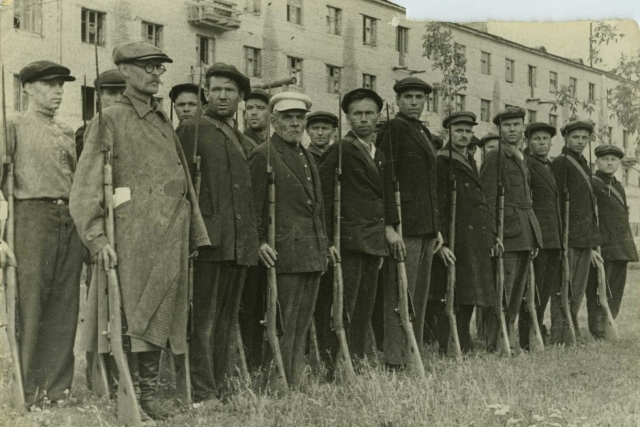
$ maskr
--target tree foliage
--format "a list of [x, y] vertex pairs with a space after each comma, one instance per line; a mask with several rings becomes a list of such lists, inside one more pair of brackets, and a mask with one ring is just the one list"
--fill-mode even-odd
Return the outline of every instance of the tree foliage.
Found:
[[589, 59], [594, 64], [602, 64], [603, 60], [599, 53], [603, 45], [607, 46], [610, 43], [615, 43], [626, 36], [622, 33], [620, 33], [617, 26], [608, 24], [603, 21], [597, 21], [590, 38], [590, 52]]
[[611, 118], [617, 118], [618, 123], [630, 133], [636, 135], [636, 157], [640, 157], [640, 49], [633, 57], [621, 56], [614, 71], [615, 75], [621, 78], [617, 86], [613, 89], [609, 106], [612, 111]]

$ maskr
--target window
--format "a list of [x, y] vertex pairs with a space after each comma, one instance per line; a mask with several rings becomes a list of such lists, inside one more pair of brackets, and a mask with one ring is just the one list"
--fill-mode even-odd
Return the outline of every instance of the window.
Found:
[[466, 97], [467, 96], [458, 94], [456, 95], [455, 106], [455, 110], [458, 111], [464, 111], [466, 106]]
[[549, 114], [549, 124], [556, 128], [557, 128], [557, 120], [558, 116], [554, 114]]
[[607, 130], [608, 132], [608, 136], [607, 134], [608, 139], [608, 143], [611, 144], [612, 144], [613, 139], [612, 135], [613, 133], [613, 129], [610, 125]]
[[556, 93], [558, 88], [558, 77], [556, 72], [550, 72], [550, 78], [549, 76], [550, 84], [550, 90], [549, 88], [550, 93]]
[[42, 33], [42, 0], [14, 0], [13, 4], [14, 12], [14, 18], [13, 22], [14, 28], [35, 33]]
[[287, 21], [294, 24], [302, 25], [302, 0], [287, 0]]
[[299, 58], [291, 57], [287, 57], [288, 63], [288, 67], [290, 76], [296, 78], [296, 86], [302, 86], [303, 83], [302, 78], [302, 64], [303, 60]]
[[436, 88], [435, 87], [431, 93], [427, 95], [426, 110], [432, 112], [437, 113], [438, 111], [438, 103], [439, 101], [438, 96], [438, 92]]
[[377, 20], [378, 19], [363, 15], [363, 44], [372, 46], [376, 46]]
[[490, 75], [491, 73], [491, 54], [486, 52], [481, 52], [481, 70], [482, 74]]
[[82, 112], [82, 116], [83, 120], [88, 121], [92, 119], [95, 114], [95, 107], [96, 103], [95, 94], [95, 89], [92, 87], [82, 85], [81, 88]]
[[142, 21], [142, 36], [144, 41], [158, 48], [162, 49], [163, 40], [162, 35], [163, 30], [163, 26]]
[[331, 6], [327, 6], [327, 33], [335, 35], [341, 35], [342, 21], [342, 10]]
[[197, 35], [197, 43], [198, 59], [199, 63], [208, 65], [214, 63], [214, 39], [209, 37]]
[[261, 49], [250, 47], [245, 47], [246, 69], [246, 75], [250, 77], [256, 77], [260, 78], [262, 75], [261, 71], [262, 69], [261, 53]]
[[528, 123], [532, 123], [537, 121], [537, 111], [533, 110], [528, 110], [528, 119], [529, 119]]
[[514, 81], [515, 69], [515, 62], [514, 60], [506, 59], [505, 66], [505, 80], [508, 82], [512, 82]]
[[594, 83], [589, 83], [589, 88], [588, 97], [589, 101], [595, 101], [596, 95], [596, 84]]
[[329, 93], [339, 93], [341, 86], [341, 68], [333, 66], [327, 65], [327, 89]]
[[246, 6], [246, 10], [247, 12], [252, 13], [258, 15], [261, 13], [261, 0], [245, 0], [247, 1]]
[[629, 143], [628, 132], [627, 130], [623, 130], [622, 132], [623, 138], [622, 137], [623, 147], [623, 151], [625, 152], [625, 156], [628, 148]]
[[23, 90], [19, 75], [14, 75], [13, 80], [13, 85], [14, 91], [13, 95], [14, 103], [14, 111], [19, 112], [26, 111], [28, 104], [28, 97], [25, 91]]
[[491, 120], [491, 101], [482, 99], [481, 102], [481, 113], [480, 115], [481, 121], [486, 122], [490, 122]]
[[81, 38], [82, 42], [92, 44], [97, 44], [103, 47], [105, 43], [104, 36], [104, 31], [105, 13], [98, 12], [83, 8], [81, 12]]
[[569, 91], [570, 95], [574, 97], [576, 96], [577, 84], [577, 79], [571, 77], [569, 80]]
[[367, 89], [376, 90], [376, 76], [374, 75], [367, 74], [363, 74], [363, 82], [362, 87]]
[[396, 29], [396, 49], [399, 54], [399, 66], [406, 66], [406, 55], [408, 54], [409, 38], [409, 29], [405, 27], [399, 26]]
[[528, 65], [528, 84], [530, 88], [530, 93], [531, 97], [535, 97], [535, 88], [537, 85], [537, 70], [535, 66]]
[[466, 46], [461, 44], [455, 43], [454, 44], [454, 59], [455, 63], [462, 67], [466, 69], [465, 65], [466, 63]]

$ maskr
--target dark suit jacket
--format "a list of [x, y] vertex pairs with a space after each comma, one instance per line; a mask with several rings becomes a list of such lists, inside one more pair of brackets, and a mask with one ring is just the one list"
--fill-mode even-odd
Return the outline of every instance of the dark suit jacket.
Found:
[[[384, 178], [385, 197], [390, 200], [394, 200], [393, 172], [391, 162], [400, 186], [403, 234], [407, 236], [434, 235], [440, 230], [437, 208], [437, 187], [436, 150], [433, 145], [429, 130], [418, 121], [399, 113], [394, 119], [390, 120], [390, 127], [385, 127], [378, 135], [376, 145], [381, 148], [385, 155]], [[386, 223], [392, 225], [398, 224], [399, 220], [396, 208], [389, 205], [386, 212]]]
[[544, 161], [533, 155], [527, 156], [527, 165], [531, 174], [531, 186], [533, 209], [541, 229], [543, 242], [542, 249], [561, 249], [562, 237], [562, 217], [560, 205], [560, 199], [554, 176], [551, 169], [551, 163], [548, 161]]
[[603, 240], [601, 248], [603, 259], [607, 261], [638, 261], [638, 255], [629, 223], [629, 215], [625, 192], [623, 187], [614, 177], [610, 177], [600, 171], [596, 171], [592, 182], [597, 199], [600, 230]]
[[[504, 189], [505, 202], [504, 215], [504, 246], [506, 252], [529, 250], [542, 247], [542, 238], [540, 228], [533, 210], [529, 186], [529, 172], [527, 166], [507, 144], [502, 144], [501, 155], [501, 167]], [[481, 168], [481, 180], [485, 196], [494, 222], [496, 217], [497, 199], [498, 194], [497, 187], [497, 173], [498, 149], [488, 152]]]
[[246, 127], [243, 133], [245, 137], [251, 145], [254, 148], [263, 143], [264, 141], [252, 130], [248, 127]]
[[275, 174], [276, 202], [275, 224], [277, 260], [276, 265], [278, 273], [297, 273], [325, 271], [327, 267], [327, 244], [320, 176], [314, 159], [304, 147], [300, 147], [311, 170], [312, 179], [307, 181], [299, 157], [299, 153], [275, 132], [269, 142], [258, 146], [250, 156], [251, 177], [257, 213], [258, 231], [261, 243], [267, 242], [268, 222], [268, 193], [267, 154], [269, 149], [270, 162]]
[[[569, 211], [569, 247], [584, 248], [593, 248], [600, 245], [602, 240], [596, 221], [596, 207], [595, 196], [590, 189], [589, 182], [568, 158], [566, 162], [567, 178], [567, 184], [569, 191], [570, 206]], [[552, 169], [561, 199], [561, 210], [564, 214], [565, 162], [564, 156], [560, 155], [552, 161]], [[586, 159], [581, 155], [577, 155], [571, 150], [563, 148], [561, 153], [567, 153], [577, 161], [588, 176], [590, 176], [590, 171]]]
[[[324, 202], [327, 234], [330, 247], [333, 243], [333, 233], [335, 181], [335, 172], [338, 165], [339, 145], [342, 146], [341, 205], [341, 252], [354, 252], [380, 256], [388, 256], [388, 250], [385, 233], [385, 223], [384, 219], [385, 205], [382, 183], [382, 165], [384, 161], [384, 154], [378, 149], [375, 154], [375, 159], [372, 159], [355, 135], [350, 131], [343, 140], [330, 146], [323, 156], [320, 166], [320, 173]], [[390, 205], [395, 206], [392, 200]]]
[[[201, 157], [202, 184], [199, 199], [199, 204], [213, 248], [206, 248], [200, 251], [198, 259], [214, 261], [229, 261], [234, 260], [240, 265], [256, 265], [258, 260], [258, 237], [251, 179], [247, 157], [252, 148], [240, 132], [225, 124], [229, 131], [233, 132], [243, 146], [243, 152], [237, 149], [235, 145], [222, 130], [220, 121], [213, 123], [211, 113], [207, 110], [199, 120], [198, 151]], [[176, 130], [186, 156], [189, 161], [189, 167], [193, 177], [195, 167], [192, 161], [194, 145], [196, 118], [184, 120]]]

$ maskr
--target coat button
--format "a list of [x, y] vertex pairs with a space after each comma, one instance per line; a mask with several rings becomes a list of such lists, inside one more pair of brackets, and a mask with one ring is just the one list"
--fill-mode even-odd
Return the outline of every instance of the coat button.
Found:
[[469, 183], [465, 183], [465, 187], [468, 188], [470, 187]]
[[237, 189], [239, 189], [240, 188], [238, 184], [234, 184], [234, 188]]
[[308, 199], [307, 202], [310, 206], [312, 204], [312, 200], [310, 199]]
[[482, 225], [482, 229], [485, 230], [486, 230], [486, 226], [484, 225]]
[[241, 219], [241, 215], [239, 214], [237, 214], [236, 217], [239, 221]]
[[469, 225], [468, 228], [469, 230], [473, 230], [473, 226], [471, 225]]

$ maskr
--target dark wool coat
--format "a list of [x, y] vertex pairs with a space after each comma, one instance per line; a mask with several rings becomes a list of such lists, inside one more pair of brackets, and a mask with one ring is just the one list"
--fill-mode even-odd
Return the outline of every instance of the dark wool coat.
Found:
[[[465, 157], [454, 151], [451, 165], [456, 183], [456, 223], [454, 253], [456, 257], [456, 274], [455, 297], [456, 304], [488, 307], [493, 305], [495, 300], [494, 281], [490, 255], [494, 240], [494, 223], [491, 218], [488, 204], [485, 200], [476, 165], [471, 156]], [[451, 213], [451, 190], [448, 145], [438, 153], [438, 192], [439, 210], [443, 215], [443, 237], [446, 243], [450, 242], [449, 227]], [[430, 296], [431, 300], [443, 300], [446, 294], [447, 278], [447, 269], [440, 257], [436, 254], [433, 261]]]
[[[238, 131], [213, 117], [208, 109], [199, 121], [198, 144], [198, 152], [201, 158], [202, 181], [199, 200], [200, 209], [213, 247], [199, 252], [199, 259], [213, 261], [235, 261], [240, 265], [256, 265], [258, 261], [258, 240], [253, 195], [248, 160], [248, 156], [254, 146]], [[192, 118], [183, 122], [176, 130], [187, 158], [192, 160], [195, 134], [196, 119]], [[240, 150], [228, 136], [234, 135], [241, 146]], [[193, 160], [188, 162], [193, 177], [194, 169]]]
[[[389, 126], [378, 133], [376, 145], [385, 153], [384, 178], [385, 197], [389, 200], [394, 200], [393, 171], [396, 175], [400, 186], [403, 235], [408, 236], [435, 235], [440, 231], [437, 207], [437, 184], [436, 153], [429, 130], [416, 120], [399, 113], [394, 119], [390, 120], [390, 130], [391, 138], [389, 138]], [[399, 221], [396, 206], [388, 205], [385, 217], [386, 224], [395, 226]]]
[[276, 228], [276, 250], [278, 254], [276, 265], [278, 274], [314, 272], [324, 272], [327, 267], [327, 243], [320, 176], [314, 158], [302, 145], [300, 148], [311, 170], [311, 180], [306, 179], [297, 151], [274, 132], [269, 143], [260, 144], [252, 153], [249, 160], [257, 218], [259, 238], [261, 243], [267, 242], [268, 222], [268, 191], [267, 152], [275, 174], [276, 202], [275, 224]]
[[562, 235], [562, 215], [560, 205], [560, 198], [553, 173], [551, 169], [551, 164], [548, 160], [544, 161], [533, 155], [527, 156], [527, 163], [531, 176], [531, 186], [533, 209], [541, 229], [543, 242], [542, 248], [546, 250], [549, 249], [561, 249]]
[[[353, 252], [379, 256], [388, 256], [388, 246], [386, 241], [384, 216], [385, 212], [385, 201], [383, 192], [382, 181], [384, 155], [378, 148], [373, 159], [353, 133], [349, 132], [343, 140], [330, 146], [322, 158], [322, 162], [319, 167], [324, 201], [326, 225], [329, 246], [333, 245], [333, 230], [335, 182], [335, 171], [338, 166], [339, 144], [342, 148], [341, 209], [341, 252]], [[391, 204], [395, 207], [392, 199]]]
[[600, 171], [596, 171], [592, 181], [594, 190], [597, 197], [600, 230], [603, 240], [601, 248], [603, 259], [607, 261], [625, 261], [634, 262], [639, 260], [629, 223], [629, 214], [625, 191], [623, 187], [614, 177], [610, 177]]
[[[189, 251], [210, 244], [195, 196], [184, 155], [168, 117], [153, 100], [151, 106], [125, 92], [119, 103], [103, 110], [102, 135], [99, 139], [97, 116], [91, 123], [87, 132], [83, 154], [78, 165], [70, 197], [70, 211], [81, 238], [93, 256], [107, 244], [104, 225], [103, 156], [100, 143], [110, 145], [113, 155], [113, 188], [130, 188], [131, 198], [115, 208], [115, 249], [118, 255], [118, 272], [125, 315], [134, 351], [149, 351], [149, 344], [165, 348], [168, 341], [175, 354], [182, 354], [186, 348], [186, 339], [188, 304], [187, 291]], [[100, 280], [96, 286], [90, 286], [85, 318], [81, 325], [82, 330], [81, 349], [89, 351], [109, 352], [108, 338], [100, 332], [107, 330], [107, 301], [104, 292], [105, 280]], [[104, 271], [95, 268], [94, 275], [104, 275]]]

